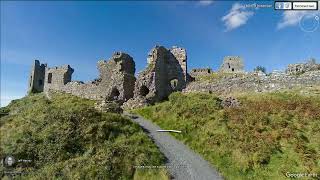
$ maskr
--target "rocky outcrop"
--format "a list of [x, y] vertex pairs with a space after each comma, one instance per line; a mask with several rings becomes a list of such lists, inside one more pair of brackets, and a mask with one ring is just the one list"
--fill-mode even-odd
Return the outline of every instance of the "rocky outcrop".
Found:
[[233, 97], [225, 97], [227, 98], [223, 98], [221, 102], [221, 106], [225, 108], [235, 108], [239, 107], [241, 103], [240, 102], [239, 100]]
[[122, 108], [121, 108], [119, 103], [114, 101], [110, 101], [102, 100], [103, 101], [99, 101], [95, 103], [95, 107], [98, 111], [105, 112], [117, 113], [121, 113], [123, 112]]
[[129, 110], [143, 107], [147, 106], [151, 104], [152, 103], [148, 102], [147, 98], [146, 98], [142, 96], [140, 96], [130, 99], [124, 103], [121, 107], [125, 110]]

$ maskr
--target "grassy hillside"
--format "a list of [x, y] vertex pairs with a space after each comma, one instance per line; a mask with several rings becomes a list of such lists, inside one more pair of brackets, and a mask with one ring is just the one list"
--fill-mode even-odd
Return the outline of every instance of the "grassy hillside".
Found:
[[[26, 167], [26, 164], [18, 163], [14, 170], [29, 173], [22, 178], [31, 179], [138, 179], [151, 179], [157, 177], [164, 179], [168, 178], [165, 170], [153, 170], [149, 171], [135, 170], [134, 166], [139, 165], [163, 165], [164, 158], [158, 149], [137, 124], [132, 123], [131, 121], [117, 114], [97, 112], [93, 107], [94, 101], [81, 99], [70, 95], [60, 94], [55, 94], [50, 101], [45, 98], [43, 94], [35, 94], [15, 101], [5, 108], [1, 108], [1, 112], [7, 112], [10, 114], [1, 117], [0, 124], [1, 139], [0, 152], [1, 158], [6, 154], [11, 154], [17, 159], [30, 159], [34, 161]], [[3, 166], [0, 172], [4, 171]]]
[[317, 173], [319, 179], [320, 173], [320, 95], [308, 96], [304, 96], [297, 93], [289, 92], [283, 92], [281, 93], [257, 94], [252, 93], [239, 95], [238, 98], [242, 104], [239, 108], [225, 108], [221, 107], [219, 98], [211, 94], [190, 94], [174, 93], [169, 97], [169, 101], [157, 104], [153, 106], [135, 110], [135, 112], [155, 122], [164, 129], [173, 129], [180, 130], [184, 133], [173, 135], [200, 154], [219, 170], [226, 179], [275, 179], [279, 180], [284, 179], [288, 179], [286, 173]]

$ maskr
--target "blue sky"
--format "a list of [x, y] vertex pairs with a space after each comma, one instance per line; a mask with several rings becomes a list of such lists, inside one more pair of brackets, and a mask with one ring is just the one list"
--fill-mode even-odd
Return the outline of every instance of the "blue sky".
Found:
[[[307, 26], [319, 12], [307, 12], [301, 11], [286, 12], [276, 11], [271, 8], [246, 8], [242, 5], [256, 3], [252, 1], [166, 1], [151, 2], [145, 1], [128, 1], [116, 2], [100, 1], [96, 2], [74, 1], [43, 2], [39, 1], [15, 2], [1, 1], [1, 106], [5, 106], [10, 100], [26, 95], [29, 74], [33, 60], [37, 59], [51, 66], [69, 64], [75, 69], [73, 80], [89, 81], [97, 77], [96, 61], [103, 59], [108, 60], [114, 51], [123, 51], [128, 53], [135, 59], [137, 72], [141, 71], [145, 67], [147, 54], [156, 44], [169, 47], [176, 45], [187, 49], [189, 69], [200, 67], [210, 67], [217, 71], [225, 55], [238, 55], [244, 59], [246, 70], [250, 71], [255, 67], [259, 65], [265, 66], [269, 72], [274, 69], [284, 69], [288, 63], [302, 62], [308, 58], [313, 57], [320, 61], [320, 34], [319, 29], [311, 33], [303, 31], [299, 24], [299, 18], [304, 17]], [[256, 1], [257, 4], [273, 4], [273, 1]]]

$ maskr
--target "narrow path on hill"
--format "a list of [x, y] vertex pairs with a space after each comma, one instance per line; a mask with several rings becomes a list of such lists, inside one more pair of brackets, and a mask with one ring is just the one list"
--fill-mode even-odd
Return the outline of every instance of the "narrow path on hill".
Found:
[[165, 132], [156, 132], [161, 128], [150, 121], [143, 118], [139, 116], [134, 115], [134, 116], [127, 113], [123, 113], [126, 115], [133, 121], [139, 124], [147, 133], [149, 137], [151, 137], [156, 144], [159, 148], [161, 152], [165, 155], [167, 159], [166, 166], [168, 166], [168, 170], [174, 179], [181, 180], [218, 180], [223, 179], [215, 169], [206, 161], [201, 157], [186, 146], [167, 133]]

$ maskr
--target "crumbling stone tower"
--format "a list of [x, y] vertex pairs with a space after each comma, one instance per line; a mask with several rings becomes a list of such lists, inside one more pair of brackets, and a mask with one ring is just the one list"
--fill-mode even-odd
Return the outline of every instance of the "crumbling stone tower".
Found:
[[186, 49], [175, 46], [173, 46], [170, 50], [170, 51], [172, 54], [178, 61], [183, 71], [184, 77], [186, 82], [188, 80], [187, 61], [187, 56]]
[[221, 66], [219, 71], [221, 72], [230, 73], [240, 73], [244, 72], [244, 66], [242, 58], [238, 56], [226, 56], [223, 61], [223, 64]]
[[100, 91], [107, 91], [104, 98], [108, 100], [121, 100], [125, 101], [133, 97], [133, 94], [135, 82], [135, 63], [132, 57], [126, 53], [120, 52], [115, 52], [109, 61], [99, 61], [98, 64], [98, 70], [99, 68], [101, 82], [100, 83]]
[[75, 71], [68, 65], [63, 65], [65, 66], [49, 68], [47, 66], [45, 73], [45, 80], [44, 91], [46, 91], [46, 92], [50, 89], [58, 90], [63, 89], [64, 86], [69, 82], [71, 82], [72, 74]]
[[169, 96], [169, 94], [175, 91], [180, 91], [186, 87], [187, 71], [187, 58], [185, 49], [181, 48], [175, 47], [169, 50], [162, 46], [157, 46], [152, 49], [148, 55], [148, 65], [145, 70], [141, 72], [138, 76], [135, 86], [134, 94], [135, 98], [140, 97], [146, 98], [149, 102], [153, 102], [165, 99]]
[[35, 60], [33, 65], [32, 67], [31, 74], [29, 78], [29, 84], [28, 93], [35, 92], [42, 92], [44, 88], [45, 70], [47, 65], [45, 64], [39, 64], [41, 63], [37, 60]]

